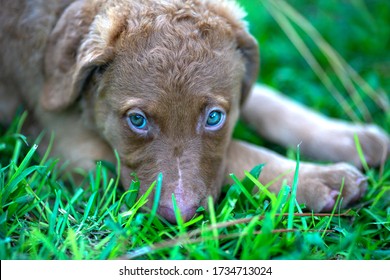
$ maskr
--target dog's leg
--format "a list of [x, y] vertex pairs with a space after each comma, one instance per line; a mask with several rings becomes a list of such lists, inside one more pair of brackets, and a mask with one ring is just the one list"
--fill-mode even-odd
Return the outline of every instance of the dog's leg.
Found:
[[21, 104], [21, 101], [18, 94], [10, 94], [10, 92], [14, 92], [16, 91], [11, 91], [7, 86], [0, 81], [0, 101], [1, 99], [0, 106], [0, 123], [1, 123], [9, 124], [12, 120], [12, 118], [16, 116], [15, 115], [17, 107]]
[[[297, 199], [299, 203], [303, 203], [310, 209], [314, 211], [330, 211], [334, 206], [341, 187], [343, 184], [342, 201], [342, 206], [344, 207], [357, 200], [363, 195], [366, 189], [366, 181], [364, 176], [354, 166], [343, 163], [324, 165], [300, 162], [299, 175], [297, 194]], [[268, 189], [276, 194], [280, 189], [284, 180], [291, 186], [294, 176], [296, 166], [296, 162], [283, 157], [273, 152], [261, 147], [238, 141], [232, 141], [229, 147], [227, 162], [227, 175], [233, 173], [239, 177], [243, 177], [245, 170], [249, 171], [256, 165], [263, 163], [266, 164], [260, 175], [259, 180], [262, 184], [266, 185], [272, 182]], [[231, 183], [231, 179], [227, 179], [225, 183]]]
[[290, 100], [268, 87], [257, 85], [254, 89], [244, 106], [242, 110], [243, 118], [249, 123], [265, 138], [286, 147], [294, 147], [301, 142], [301, 153], [315, 160], [338, 162], [348, 162], [360, 168], [361, 164], [356, 148], [354, 140], [354, 134], [358, 136], [361, 145], [364, 152], [367, 163], [371, 166], [377, 166], [389, 156], [390, 146], [390, 138], [384, 131], [374, 125], [366, 125], [354, 124], [343, 121], [328, 118], [310, 110]]
[[41, 153], [45, 152], [47, 147], [49, 135], [50, 133], [54, 132], [55, 140], [51, 152], [51, 156], [62, 158], [60, 163], [68, 163], [71, 169], [80, 168], [86, 170], [90, 170], [95, 168], [95, 162], [99, 160], [104, 160], [112, 162], [115, 162], [115, 157], [113, 151], [97, 132], [87, 127], [84, 122], [83, 118], [76, 114], [71, 112], [66, 112], [48, 113], [41, 110], [36, 116], [40, 124], [44, 127], [48, 134], [40, 145], [40, 149]]

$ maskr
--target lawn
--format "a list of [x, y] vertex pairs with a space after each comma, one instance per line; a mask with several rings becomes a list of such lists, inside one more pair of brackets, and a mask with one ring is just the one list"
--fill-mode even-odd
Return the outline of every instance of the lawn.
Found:
[[[293, 193], [300, 183], [296, 181], [290, 186], [284, 185], [280, 194], [271, 194], [255, 178], [262, 170], [261, 164], [248, 171], [244, 180], [233, 177], [235, 185], [226, 186], [219, 202], [208, 201], [209, 210], [199, 209], [199, 215], [189, 222], [171, 225], [156, 215], [156, 207], [149, 209], [142, 207], [148, 199], [155, 199], [149, 193], [155, 188], [157, 194], [164, 179], [160, 174], [145, 195], [137, 196], [138, 180], [124, 190], [115, 174], [120, 168], [120, 163], [97, 162], [96, 169], [90, 172], [80, 171], [84, 178], [82, 184], [76, 184], [71, 174], [65, 174], [55, 158], [37, 154], [35, 140], [21, 134], [21, 127], [26, 114], [20, 114], [9, 127], [0, 126], [0, 259], [218, 259], [390, 259], [390, 160], [381, 169], [366, 169], [369, 187], [361, 202], [350, 209], [335, 209], [330, 213], [312, 213], [296, 203]], [[390, 83], [390, 6], [388, 0], [354, 1], [324, 0], [316, 1], [290, 0], [288, 5], [283, 1], [240, 0], [241, 4], [247, 9], [251, 32], [258, 39], [261, 49], [261, 71], [259, 81], [274, 86], [298, 101], [332, 117], [362, 122], [373, 122], [390, 132], [389, 95]], [[295, 160], [299, 169], [299, 151], [281, 148], [263, 140], [240, 121], [234, 132], [235, 137], [272, 148]], [[249, 195], [253, 189], [260, 190], [255, 196]]]

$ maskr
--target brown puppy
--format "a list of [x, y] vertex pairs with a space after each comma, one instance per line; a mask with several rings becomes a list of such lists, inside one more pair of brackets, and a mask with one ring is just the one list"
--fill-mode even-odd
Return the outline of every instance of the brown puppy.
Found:
[[[40, 127], [57, 132], [53, 153], [71, 162], [73, 166], [92, 168], [94, 161], [100, 159], [113, 160], [113, 149], [118, 151], [122, 163], [121, 178], [124, 186], [128, 186], [131, 180], [130, 173], [135, 171], [140, 179], [142, 193], [155, 180], [158, 173], [163, 172], [164, 180], [158, 212], [170, 222], [175, 222], [171, 194], [175, 195], [184, 220], [190, 219], [200, 205], [204, 206], [208, 195], [216, 199], [229, 173], [234, 172], [239, 175], [259, 163], [268, 164], [259, 179], [266, 184], [284, 172], [286, 180], [291, 180], [295, 163], [259, 147], [231, 140], [231, 135], [242, 105], [243, 117], [253, 124], [261, 134], [285, 146], [301, 143], [302, 151], [318, 159], [350, 162], [358, 166], [359, 162], [353, 143], [354, 132], [359, 135], [370, 164], [375, 165], [388, 156], [389, 137], [377, 127], [358, 126], [327, 119], [290, 102], [268, 88], [255, 87], [251, 97], [247, 98], [257, 77], [259, 61], [257, 43], [248, 33], [242, 20], [243, 13], [232, 1], [210, 0], [175, 0], [159, 1], [145, 0], [45, 1], [41, 0], [27, 1], [3, 0], [0, 12], [0, 104], [0, 118], [9, 120], [17, 104], [22, 100], [32, 112]], [[298, 200], [317, 212], [333, 208], [343, 177], [345, 181], [343, 196], [345, 205], [359, 198], [364, 190], [364, 177], [354, 166], [346, 164], [322, 166], [308, 163], [301, 166]], [[274, 192], [280, 188], [281, 182], [277, 181], [270, 187]]]

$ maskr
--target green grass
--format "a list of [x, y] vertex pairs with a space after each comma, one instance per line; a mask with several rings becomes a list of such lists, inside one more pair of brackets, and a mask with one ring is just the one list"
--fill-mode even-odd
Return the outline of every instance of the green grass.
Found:
[[[95, 170], [85, 174], [82, 184], [76, 184], [70, 174], [63, 175], [64, 168], [58, 165], [57, 160], [46, 155], [38, 155], [34, 141], [20, 134], [24, 116], [14, 119], [12, 126], [0, 127], [0, 259], [269, 259], [390, 259], [390, 161], [381, 170], [367, 169], [369, 188], [361, 203], [348, 210], [335, 209], [330, 215], [305, 212], [305, 206], [296, 204], [293, 193], [299, 183], [295, 180], [292, 186], [283, 185], [279, 194], [271, 193], [255, 179], [262, 170], [262, 165], [257, 166], [242, 180], [232, 175], [234, 185], [225, 187], [219, 202], [208, 201], [209, 211], [199, 209], [199, 215], [191, 221], [172, 226], [156, 215], [156, 202], [149, 210], [142, 206], [150, 199], [156, 201], [164, 178], [160, 174], [144, 196], [138, 197], [139, 182], [135, 180], [126, 190], [120, 187], [118, 178], [114, 175], [120, 168], [120, 164], [98, 162]], [[297, 100], [333, 117], [373, 121], [389, 132], [390, 128], [389, 106], [383, 103], [387, 96], [381, 93], [389, 90], [390, 47], [390, 5], [385, 1], [338, 1], [328, 0], [316, 1], [316, 6], [309, 1], [288, 1], [319, 30], [322, 37], [334, 47], [336, 53], [315, 33], [307, 23], [281, 1], [262, 1], [242, 0], [243, 5], [248, 9], [252, 32], [259, 40], [262, 51], [262, 72], [259, 80], [279, 88]], [[276, 147], [260, 138], [246, 125], [239, 123], [235, 131], [235, 137], [271, 147], [296, 160], [299, 168], [299, 152]], [[290, 31], [287, 38], [280, 27]], [[351, 70], [344, 60], [351, 64], [356, 73]], [[252, 197], [252, 190], [260, 190]], [[149, 194], [156, 189], [154, 197]], [[377, 94], [372, 96], [371, 88]]]

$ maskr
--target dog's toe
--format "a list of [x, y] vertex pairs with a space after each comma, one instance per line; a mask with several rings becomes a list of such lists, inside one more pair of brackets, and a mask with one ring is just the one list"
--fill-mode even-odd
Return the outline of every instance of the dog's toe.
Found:
[[329, 196], [325, 199], [327, 199], [326, 204], [323, 206], [322, 211], [326, 212], [330, 211], [334, 208], [337, 198], [337, 197], [340, 193], [338, 191], [332, 190], [331, 192], [330, 190]]
[[305, 203], [308, 208], [314, 211], [327, 212], [332, 210], [336, 203], [338, 195], [341, 195], [341, 207], [348, 207], [363, 196], [367, 188], [367, 179], [358, 169], [351, 165], [343, 163], [342, 163], [325, 166], [310, 165], [302, 168], [301, 178], [298, 189], [298, 202]]

